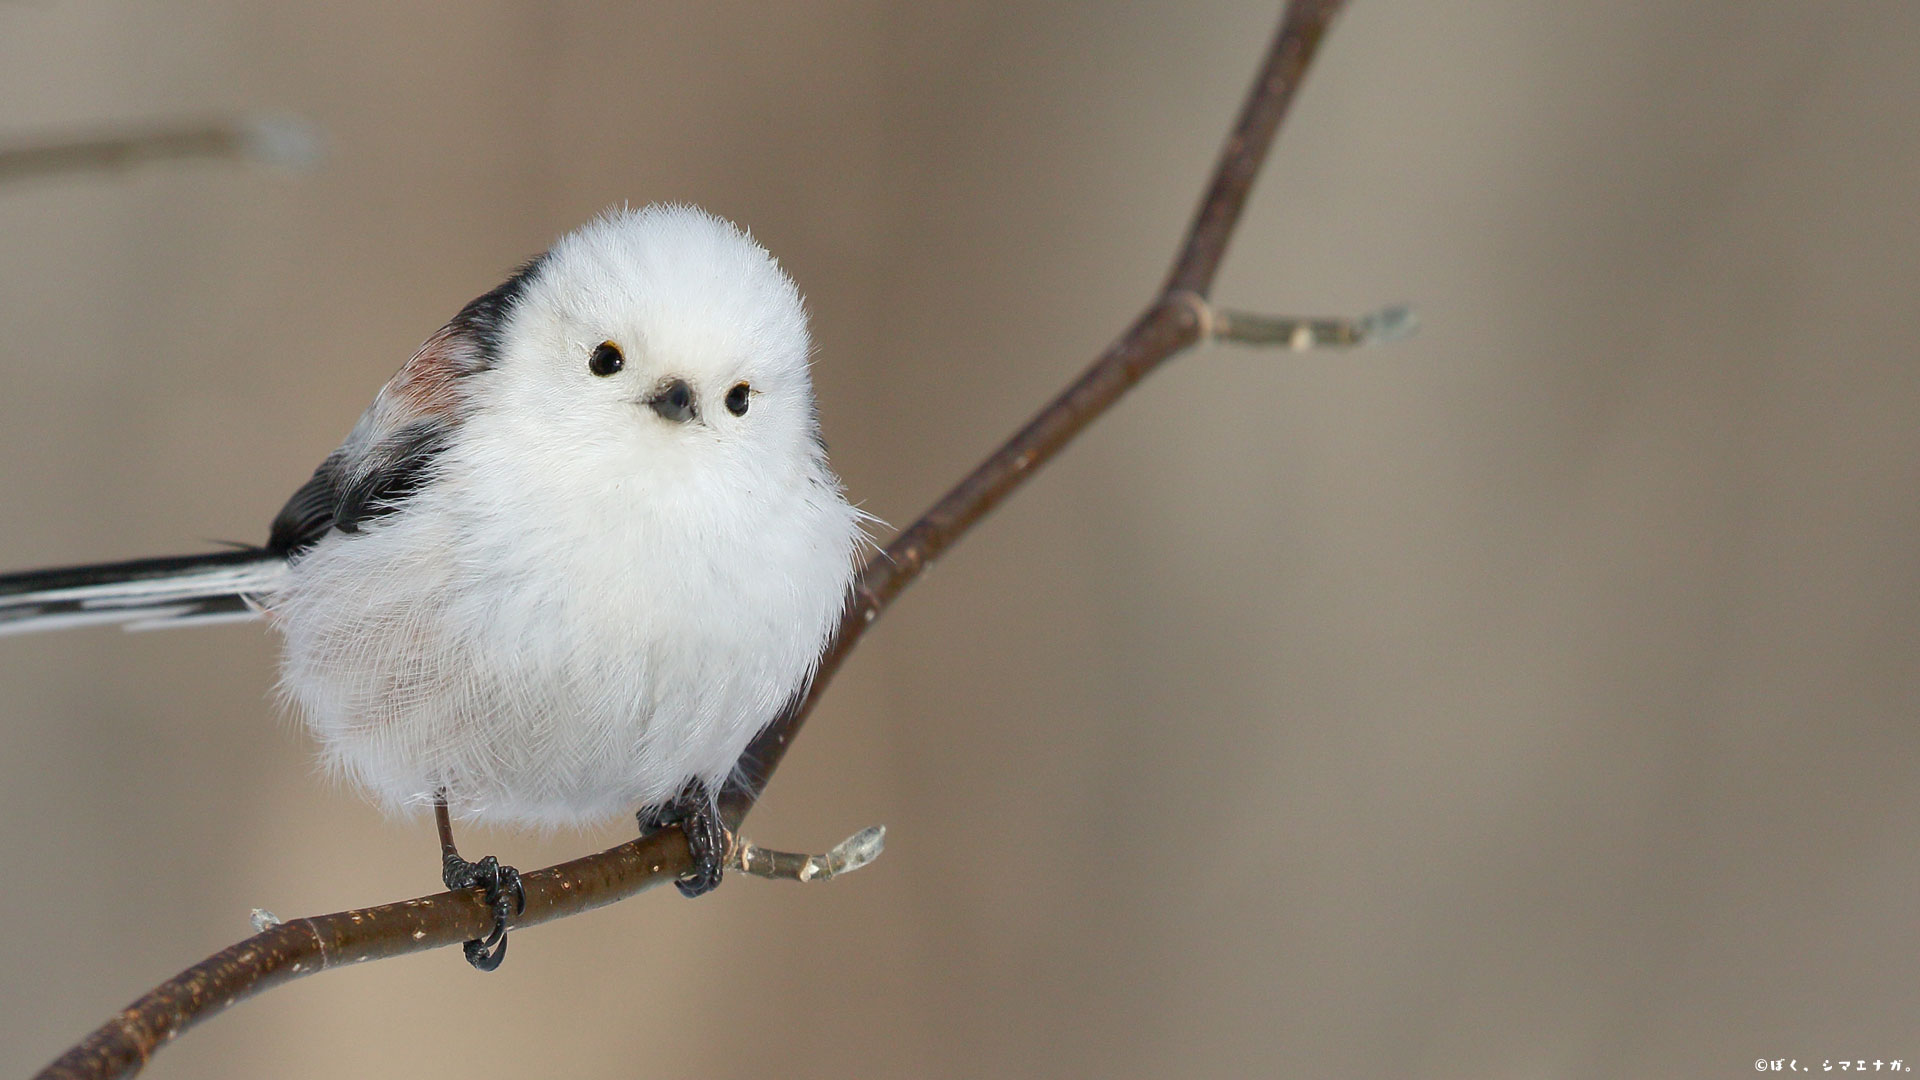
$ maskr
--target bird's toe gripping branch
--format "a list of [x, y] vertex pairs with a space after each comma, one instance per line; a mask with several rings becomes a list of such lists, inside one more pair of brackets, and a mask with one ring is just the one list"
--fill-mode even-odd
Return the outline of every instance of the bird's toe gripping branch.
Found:
[[659, 807], [643, 810], [636, 815], [643, 836], [668, 828], [678, 828], [685, 836], [692, 859], [692, 867], [688, 873], [676, 880], [675, 885], [684, 896], [691, 898], [701, 896], [717, 887], [721, 879], [729, 851], [729, 836], [712, 797], [704, 785], [694, 780], [670, 801]]
[[506, 949], [506, 936], [510, 920], [524, 913], [526, 905], [525, 893], [517, 869], [501, 864], [495, 856], [489, 855], [476, 862], [468, 862], [453, 852], [443, 856], [443, 881], [449, 890], [460, 890], [478, 887], [483, 888], [485, 901], [493, 911], [494, 921], [492, 928], [485, 938], [463, 942], [463, 953], [470, 964], [480, 971], [492, 971], [502, 963]]
[[526, 898], [519, 872], [513, 867], [504, 865], [492, 854], [472, 863], [459, 855], [453, 841], [447, 804], [443, 796], [435, 801], [435, 811], [442, 844], [442, 877], [445, 887], [454, 892], [479, 887], [484, 890], [484, 901], [493, 913], [494, 921], [487, 937], [463, 942], [463, 952], [468, 962], [479, 971], [492, 971], [499, 967], [506, 953], [506, 936], [510, 921], [525, 912]]

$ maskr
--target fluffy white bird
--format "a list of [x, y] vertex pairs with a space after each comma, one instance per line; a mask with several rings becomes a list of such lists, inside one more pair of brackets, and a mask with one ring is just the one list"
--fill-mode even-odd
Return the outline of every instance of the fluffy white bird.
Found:
[[[690, 206], [611, 212], [569, 235], [448, 321], [382, 389], [343, 443], [286, 503], [259, 549], [0, 576], [0, 634], [111, 620], [142, 627], [264, 615], [284, 638], [281, 685], [319, 741], [326, 761], [391, 812], [441, 804], [456, 817], [539, 826], [596, 822], [639, 809], [643, 825], [685, 828], [697, 865], [680, 887], [693, 896], [718, 884], [721, 837], [712, 800], [752, 736], [806, 685], [843, 606], [866, 516], [847, 503], [822, 446], [809, 376], [809, 334], [799, 292], [774, 259], [737, 227]], [[490, 857], [470, 864], [455, 853], [442, 810], [443, 875], [450, 888], [484, 885], [497, 915], [493, 934], [468, 944], [468, 960], [490, 969], [503, 956], [509, 904], [519, 903], [517, 874]]]

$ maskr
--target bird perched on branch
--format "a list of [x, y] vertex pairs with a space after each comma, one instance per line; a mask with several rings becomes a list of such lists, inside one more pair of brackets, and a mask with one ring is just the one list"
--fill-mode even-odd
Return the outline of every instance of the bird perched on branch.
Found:
[[391, 812], [437, 808], [448, 888], [484, 887], [496, 918], [491, 934], [466, 946], [475, 967], [497, 967], [520, 892], [517, 873], [491, 857], [469, 863], [454, 850], [448, 817], [537, 826], [599, 822], [637, 809], [643, 828], [683, 828], [696, 864], [679, 888], [695, 896], [718, 884], [725, 841], [713, 800], [751, 737], [805, 686], [842, 609], [866, 515], [848, 504], [825, 458], [808, 371], [809, 336], [800, 294], [773, 258], [737, 227], [690, 206], [614, 211], [570, 234], [447, 322], [384, 386], [343, 443], [289, 499], [260, 548], [0, 576], [0, 634], [108, 621], [148, 627], [263, 616], [284, 639], [280, 687], [320, 742], [326, 761]]

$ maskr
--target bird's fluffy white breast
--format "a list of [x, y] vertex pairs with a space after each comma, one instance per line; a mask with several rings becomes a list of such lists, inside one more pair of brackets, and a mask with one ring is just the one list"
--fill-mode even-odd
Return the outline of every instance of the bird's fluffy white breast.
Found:
[[293, 585], [273, 603], [288, 645], [284, 685], [303, 707], [330, 760], [392, 809], [419, 804], [441, 787], [463, 813], [498, 820], [561, 825], [608, 818], [668, 799], [688, 777], [721, 781], [753, 733], [802, 685], [841, 608], [857, 531], [851, 507], [810, 484], [751, 507], [721, 504], [684, 486], [628, 483], [570, 497], [544, 477], [482, 460], [449, 467], [449, 476], [416, 498], [445, 504], [434, 511], [401, 513], [355, 537], [332, 536], [296, 566]]

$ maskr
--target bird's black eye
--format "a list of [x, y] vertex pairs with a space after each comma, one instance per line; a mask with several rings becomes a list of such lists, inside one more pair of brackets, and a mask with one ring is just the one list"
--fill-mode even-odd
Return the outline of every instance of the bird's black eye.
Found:
[[749, 385], [743, 382], [732, 387], [727, 394], [724, 400], [724, 404], [730, 413], [737, 417], [745, 415], [749, 407]]
[[602, 377], [608, 377], [620, 371], [624, 366], [624, 357], [619, 347], [610, 340], [595, 347], [589, 357], [588, 366], [592, 374]]

